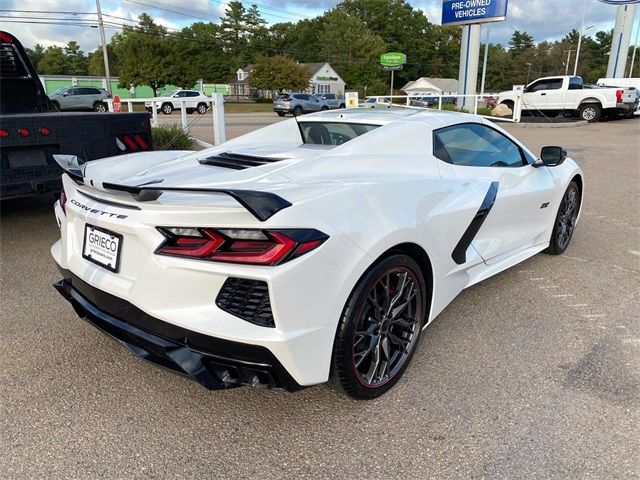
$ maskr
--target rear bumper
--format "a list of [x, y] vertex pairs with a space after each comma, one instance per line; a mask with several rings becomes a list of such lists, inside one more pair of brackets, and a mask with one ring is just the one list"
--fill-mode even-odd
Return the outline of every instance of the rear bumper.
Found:
[[71, 303], [77, 314], [103, 332], [115, 339], [140, 358], [190, 377], [208, 389], [213, 390], [245, 385], [267, 388], [280, 388], [291, 391], [302, 389], [271, 352], [265, 347], [224, 340], [188, 330], [152, 317], [128, 302], [91, 286], [70, 272], [62, 269], [65, 278], [54, 284], [59, 293]]
[[287, 113], [291, 113], [292, 111], [292, 109], [285, 107], [273, 107], [273, 111], [276, 112]]

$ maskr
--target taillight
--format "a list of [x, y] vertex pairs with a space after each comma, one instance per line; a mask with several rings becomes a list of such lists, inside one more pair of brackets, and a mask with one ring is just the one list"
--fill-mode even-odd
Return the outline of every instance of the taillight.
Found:
[[64, 213], [66, 214], [66, 205], [67, 199], [66, 194], [64, 188], [60, 191], [60, 195], [59, 199], [60, 205]]
[[298, 257], [312, 251], [328, 239], [328, 235], [313, 229], [294, 229], [272, 230], [244, 229], [222, 229], [179, 227], [157, 227], [166, 239], [154, 253], [165, 255], [175, 256], [222, 262], [259, 265], [277, 265]]
[[24, 137], [29, 136], [30, 133], [28, 129], [24, 128], [22, 128], [18, 130], [18, 133], [19, 135]]
[[39, 132], [42, 136], [48, 136], [50, 132], [48, 128], [46, 127], [40, 127]]
[[9, 132], [8, 131], [4, 129], [0, 129], [0, 138], [7, 138], [9, 136]]
[[616, 97], [617, 103], [621, 103], [623, 102], [623, 98], [624, 90], [617, 90], [616, 93]]

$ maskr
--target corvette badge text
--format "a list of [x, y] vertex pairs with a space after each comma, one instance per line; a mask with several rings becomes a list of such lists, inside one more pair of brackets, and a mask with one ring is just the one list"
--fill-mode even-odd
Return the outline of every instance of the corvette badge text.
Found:
[[100, 216], [107, 216], [113, 218], [124, 219], [128, 217], [127, 215], [113, 213], [92, 208], [80, 203], [74, 199], [69, 202], [90, 213], [96, 214]]

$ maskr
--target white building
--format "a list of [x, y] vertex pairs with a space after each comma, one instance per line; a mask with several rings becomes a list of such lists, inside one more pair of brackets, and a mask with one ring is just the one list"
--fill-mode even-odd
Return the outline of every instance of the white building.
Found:
[[432, 78], [422, 77], [417, 80], [408, 82], [401, 90], [412, 96], [420, 96], [433, 94], [438, 95], [456, 95], [458, 92], [458, 80], [447, 78]]
[[[326, 62], [321, 62], [317, 63], [306, 63], [300, 64], [308, 69], [311, 74], [308, 91], [310, 93], [334, 93], [339, 97], [344, 97], [345, 87], [345, 83], [335, 70]], [[264, 96], [268, 92], [259, 91], [251, 86], [251, 72], [253, 69], [253, 65], [249, 65], [244, 68], [238, 69], [236, 73], [236, 77], [230, 83], [230, 95], [247, 97], [258, 96]]]

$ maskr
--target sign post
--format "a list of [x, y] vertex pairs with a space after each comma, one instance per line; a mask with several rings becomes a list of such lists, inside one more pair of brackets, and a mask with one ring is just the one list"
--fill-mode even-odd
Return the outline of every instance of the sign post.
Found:
[[458, 94], [463, 95], [457, 99], [458, 108], [466, 108], [470, 102], [465, 95], [475, 95], [477, 91], [477, 82], [481, 27], [481, 23], [497, 22], [506, 20], [508, 0], [443, 0], [442, 19], [442, 26], [453, 26], [458, 25], [463, 27], [462, 34], [459, 74], [459, 89]]
[[628, 54], [633, 26], [636, 7], [640, 0], [599, 0], [604, 3], [618, 6], [607, 71], [606, 78], [624, 78], [627, 62]]
[[391, 81], [390, 96], [393, 96], [394, 71], [402, 69], [402, 65], [406, 64], [406, 55], [402, 53], [394, 52], [389, 52], [381, 55], [380, 58], [380, 64], [387, 70], [391, 70]]
[[359, 108], [358, 92], [346, 92], [345, 98], [346, 104], [346, 108]]

